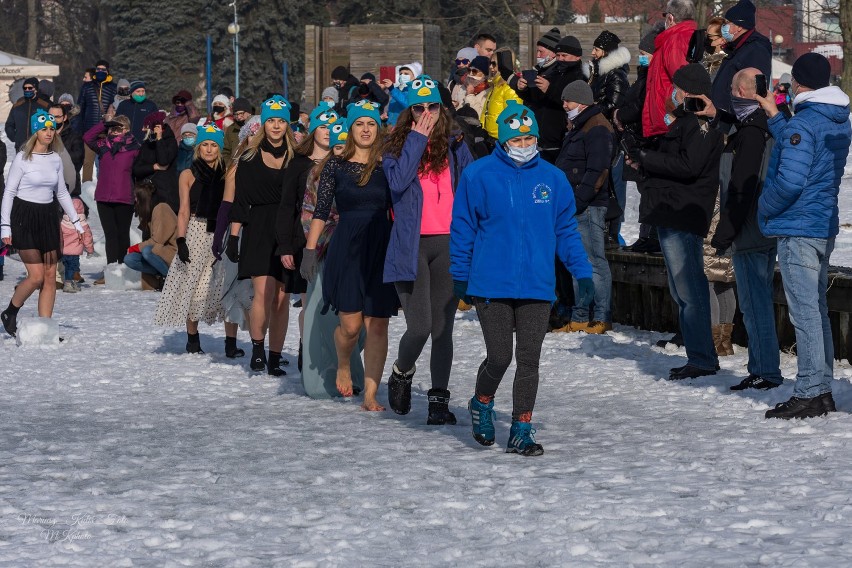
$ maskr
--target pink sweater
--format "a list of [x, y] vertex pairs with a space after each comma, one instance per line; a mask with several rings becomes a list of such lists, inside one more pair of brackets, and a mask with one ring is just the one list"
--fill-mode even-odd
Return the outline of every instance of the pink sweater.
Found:
[[83, 202], [78, 198], [73, 198], [72, 201], [83, 228], [85, 232], [80, 236], [72, 223], [68, 215], [64, 213], [61, 225], [63, 244], [62, 252], [64, 255], [81, 256], [84, 250], [90, 254], [94, 252], [93, 240], [93, 236], [85, 215]]
[[420, 235], [445, 235], [450, 233], [454, 197], [450, 168], [446, 167], [439, 175], [428, 173], [420, 175], [419, 179], [423, 194], [423, 202]]

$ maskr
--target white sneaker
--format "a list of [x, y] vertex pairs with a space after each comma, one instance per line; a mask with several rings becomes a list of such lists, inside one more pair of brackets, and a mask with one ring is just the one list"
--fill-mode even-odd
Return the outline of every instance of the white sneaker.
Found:
[[64, 293], [75, 293], [79, 291], [79, 289], [73, 281], [69, 280], [66, 280], [63, 287], [62, 289]]

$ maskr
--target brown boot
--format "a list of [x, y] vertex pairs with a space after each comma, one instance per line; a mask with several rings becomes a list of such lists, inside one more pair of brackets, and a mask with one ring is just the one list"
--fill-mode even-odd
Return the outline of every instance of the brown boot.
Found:
[[721, 325], [717, 324], [718, 325], [712, 325], [712, 333], [713, 341], [717, 355], [720, 356], [725, 356], [724, 349], [721, 343]]
[[143, 291], [153, 291], [157, 290], [158, 281], [157, 276], [145, 273], [141, 273], [141, 287]]
[[725, 356], [730, 356], [734, 355], [733, 345], [731, 339], [733, 328], [733, 323], [719, 324], [720, 332], [720, 344], [722, 351], [717, 348], [717, 354]]

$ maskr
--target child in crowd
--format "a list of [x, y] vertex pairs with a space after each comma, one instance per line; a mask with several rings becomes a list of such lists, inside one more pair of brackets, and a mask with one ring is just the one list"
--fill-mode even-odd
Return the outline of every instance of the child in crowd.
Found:
[[62, 260], [64, 267], [64, 283], [63, 292], [74, 293], [81, 289], [75, 278], [77, 274], [79, 278], [80, 264], [80, 257], [84, 250], [90, 255], [94, 254], [93, 236], [84, 211], [84, 204], [80, 198], [73, 198], [72, 202], [84, 231], [82, 234], [78, 233], [67, 213], [63, 214], [61, 225], [63, 241], [62, 250], [63, 256]]

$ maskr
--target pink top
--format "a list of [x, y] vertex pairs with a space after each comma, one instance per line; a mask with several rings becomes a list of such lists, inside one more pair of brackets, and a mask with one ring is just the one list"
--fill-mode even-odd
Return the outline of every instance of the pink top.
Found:
[[420, 235], [445, 235], [450, 233], [454, 195], [452, 185], [452, 179], [450, 170], [447, 166], [440, 174], [426, 173], [418, 176], [421, 184], [423, 195], [423, 204]]

